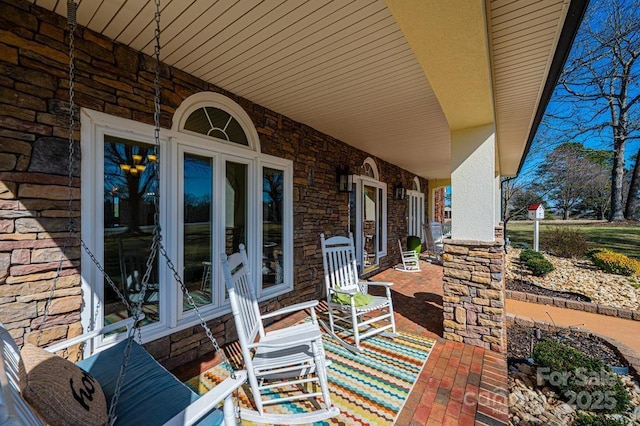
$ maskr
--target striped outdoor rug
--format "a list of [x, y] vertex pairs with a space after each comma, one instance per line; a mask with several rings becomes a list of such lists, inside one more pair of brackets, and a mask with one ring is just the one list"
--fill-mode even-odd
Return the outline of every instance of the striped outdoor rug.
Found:
[[[402, 408], [435, 343], [435, 340], [401, 332], [395, 339], [375, 336], [367, 339], [361, 344], [364, 352], [355, 354], [345, 349], [327, 336], [323, 338], [326, 355], [332, 362], [328, 369], [328, 374], [332, 401], [340, 410], [340, 415], [326, 421], [317, 423], [319, 425], [391, 425]], [[222, 366], [216, 366], [186, 382], [194, 391], [203, 394], [229, 375]], [[279, 413], [304, 412], [312, 408], [303, 406], [304, 402], [284, 404], [267, 408]], [[246, 407], [252, 407], [252, 403], [245, 393], [251, 393], [247, 384], [240, 396], [240, 404]], [[239, 355], [235, 351], [231, 358], [235, 358]], [[238, 359], [230, 359], [234, 364]]]

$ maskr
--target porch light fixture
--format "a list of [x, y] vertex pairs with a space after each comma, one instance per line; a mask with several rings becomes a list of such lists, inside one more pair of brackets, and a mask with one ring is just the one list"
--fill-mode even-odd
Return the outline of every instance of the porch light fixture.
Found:
[[348, 166], [337, 167], [337, 174], [338, 192], [352, 192], [353, 188], [353, 177]]
[[404, 200], [406, 194], [406, 190], [401, 182], [399, 182], [394, 185], [394, 198], [397, 200]]
[[138, 173], [142, 173], [146, 169], [146, 165], [140, 164], [143, 158], [142, 155], [134, 154], [131, 156], [133, 164], [120, 164], [120, 169], [129, 174], [135, 177]]

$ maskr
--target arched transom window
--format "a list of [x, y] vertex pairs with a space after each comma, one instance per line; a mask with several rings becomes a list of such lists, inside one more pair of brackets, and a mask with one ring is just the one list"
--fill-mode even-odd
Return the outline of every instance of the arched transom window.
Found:
[[187, 118], [184, 125], [184, 130], [192, 131], [206, 136], [213, 137], [246, 146], [249, 146], [248, 139], [241, 125], [236, 118], [226, 111], [219, 108], [208, 106], [204, 106], [193, 111]]

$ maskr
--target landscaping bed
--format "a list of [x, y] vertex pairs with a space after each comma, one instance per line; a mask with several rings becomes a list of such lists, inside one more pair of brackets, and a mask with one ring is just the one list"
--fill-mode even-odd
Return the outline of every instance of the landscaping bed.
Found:
[[[640, 309], [640, 283], [638, 277], [630, 277], [611, 274], [598, 270], [591, 261], [584, 259], [568, 259], [558, 257], [545, 253], [545, 257], [553, 264], [555, 270], [542, 277], [533, 276], [519, 261], [520, 249], [509, 248], [506, 258], [506, 272], [505, 283], [508, 290], [520, 291], [532, 293], [547, 291], [558, 292], [563, 295], [553, 296], [579, 301], [580, 299], [568, 297], [567, 293], [583, 295], [596, 304], [635, 311]], [[514, 288], [517, 286], [522, 289]]]
[[[535, 425], [552, 424], [561, 425], [582, 424], [583, 418], [576, 420], [581, 416], [588, 416], [596, 414], [587, 410], [609, 401], [610, 395], [605, 392], [606, 397], [599, 401], [598, 391], [578, 393], [578, 397], [573, 400], [562, 397], [558, 388], [554, 386], [549, 371], [530, 363], [532, 342], [547, 342], [551, 339], [557, 342], [561, 342], [600, 361], [606, 365], [621, 367], [627, 367], [629, 363], [611, 345], [598, 337], [583, 331], [550, 327], [545, 330], [518, 324], [510, 323], [508, 327], [508, 371], [510, 423], [516, 425]], [[620, 382], [629, 397], [629, 408], [622, 413], [610, 414], [605, 417], [597, 417], [594, 424], [606, 424], [605, 421], [611, 424], [640, 424], [640, 387], [635, 379], [629, 375], [620, 375]]]
[[517, 291], [544, 296], [584, 302], [591, 302], [591, 299], [587, 296], [578, 293], [553, 290], [536, 285], [530, 282], [511, 279], [507, 279], [505, 282], [505, 286], [507, 290]]

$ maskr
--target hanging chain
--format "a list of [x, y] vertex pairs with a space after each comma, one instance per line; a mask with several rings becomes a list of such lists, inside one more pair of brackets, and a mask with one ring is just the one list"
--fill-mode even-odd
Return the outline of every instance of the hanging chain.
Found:
[[[73, 190], [74, 172], [73, 168], [75, 153], [74, 134], [76, 125], [75, 116], [74, 90], [75, 70], [75, 46], [76, 12], [76, 4], [72, 0], [68, 0], [67, 9], [67, 17], [69, 29], [69, 87], [68, 91], [69, 97], [69, 115], [68, 138], [68, 208], [67, 235], [64, 241], [53, 284], [51, 288], [49, 296], [46, 301], [40, 329], [44, 328], [46, 323], [49, 311], [67, 254], [67, 250], [72, 240], [75, 229], [75, 222], [73, 210]], [[42, 333], [38, 333], [36, 345], [40, 347], [40, 341]]]

